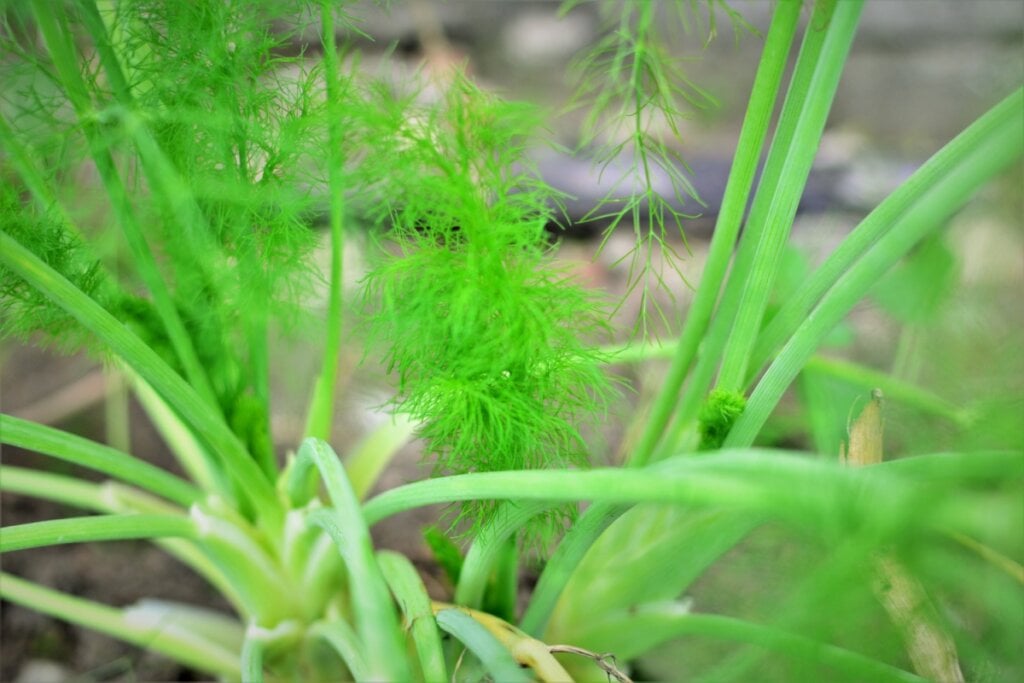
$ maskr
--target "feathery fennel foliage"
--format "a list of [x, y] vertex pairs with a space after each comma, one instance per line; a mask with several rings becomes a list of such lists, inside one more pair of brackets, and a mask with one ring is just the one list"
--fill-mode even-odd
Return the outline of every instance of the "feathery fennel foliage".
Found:
[[[587, 216], [587, 220], [606, 220], [605, 241], [623, 221], [633, 229], [636, 240], [633, 250], [622, 259], [629, 260], [629, 293], [639, 288], [641, 301], [638, 330], [645, 339], [649, 333], [652, 313], [668, 328], [672, 328], [654, 294], [659, 290], [671, 297], [671, 286], [664, 278], [674, 276], [687, 281], [678, 262], [683, 258], [667, 240], [677, 233], [685, 243], [684, 222], [695, 216], [681, 208], [691, 201], [704, 204], [687, 176], [691, 171], [681, 153], [683, 135], [680, 125], [694, 111], [718, 106], [714, 96], [688, 77], [683, 61], [668, 45], [695, 30], [706, 31], [704, 46], [718, 34], [716, 9], [725, 11], [738, 38], [739, 30], [757, 31], [725, 3], [718, 0], [706, 0], [706, 24], [697, 0], [674, 0], [668, 3], [603, 1], [598, 6], [606, 35], [574, 65], [579, 81], [571, 107], [587, 107], [579, 146], [595, 148], [595, 162], [604, 174], [619, 166], [624, 169], [600, 204]], [[563, 13], [580, 3], [565, 2]]]
[[[393, 101], [392, 115], [370, 123], [391, 129], [373, 131], [394, 141], [389, 152], [366, 162], [376, 168], [380, 204], [390, 225], [383, 237], [394, 246], [381, 249], [366, 280], [364, 293], [371, 347], [382, 348], [389, 368], [398, 378], [397, 408], [423, 423], [420, 432], [440, 474], [582, 465], [586, 462], [585, 446], [579, 432], [579, 422], [593, 419], [600, 412], [609, 383], [601, 369], [602, 354], [585, 342], [603, 331], [604, 315], [599, 302], [551, 264], [544, 229], [555, 194], [525, 164], [524, 147], [537, 122], [532, 109], [485, 94], [462, 76], [455, 76], [441, 106], [418, 110], [412, 102]], [[471, 517], [479, 524], [492, 504], [473, 504]]]
[[[140, 3], [74, 4], [62, 11], [36, 3], [32, 19], [51, 27], [38, 42], [28, 16], [15, 11], [4, 14], [3, 50], [18, 57], [4, 62], [2, 79], [11, 84], [0, 101], [4, 138], [22, 178], [37, 176], [41, 182], [28, 184], [35, 201], [18, 208], [5, 199], [4, 213], [11, 228], [50, 220], [46, 230], [16, 230], [12, 236], [81, 287], [87, 279], [105, 285], [106, 296], [95, 298], [173, 366], [186, 374], [268, 468], [272, 453], [269, 438], [268, 337], [277, 329], [287, 330], [308, 321], [303, 307], [319, 276], [309, 259], [317, 237], [307, 226], [317, 203], [312, 189], [320, 183], [323, 107], [319, 73], [301, 56], [284, 56], [295, 11], [290, 3], [192, 2], [149, 0]], [[16, 311], [4, 312], [6, 331], [43, 329], [59, 338], [61, 348], [97, 347], [77, 326], [52, 313], [52, 305], [22, 296]], [[95, 158], [109, 203], [88, 207], [88, 213], [66, 199], [79, 183], [94, 183], [87, 170]], [[86, 236], [98, 257], [88, 264], [71, 257], [76, 231]], [[50, 215], [68, 215], [79, 224], [75, 229], [52, 222]], [[100, 229], [106, 220], [120, 225], [121, 232]], [[39, 196], [38, 186], [56, 188], [51, 196]], [[48, 78], [29, 78], [33, 70], [41, 70]], [[154, 298], [138, 294], [148, 288]]]

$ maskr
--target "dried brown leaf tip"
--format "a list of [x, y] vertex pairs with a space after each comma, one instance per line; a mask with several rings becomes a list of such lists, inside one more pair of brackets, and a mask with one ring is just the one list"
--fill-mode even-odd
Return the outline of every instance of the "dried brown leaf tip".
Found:
[[[937, 610], [930, 600], [924, 586], [890, 553], [880, 553], [874, 560], [873, 590], [889, 617], [902, 634], [906, 650], [916, 672], [930, 680], [946, 683], [962, 683], [964, 679], [960, 667], [955, 643], [943, 626]], [[883, 399], [881, 390], [874, 389], [869, 401], [849, 429], [847, 444], [841, 445], [840, 460], [849, 466], [864, 466], [880, 463], [883, 458]]]
[[847, 443], [840, 447], [840, 461], [852, 466], [864, 466], [880, 463], [883, 458], [883, 398], [881, 390], [874, 388], [868, 403], [849, 429]]

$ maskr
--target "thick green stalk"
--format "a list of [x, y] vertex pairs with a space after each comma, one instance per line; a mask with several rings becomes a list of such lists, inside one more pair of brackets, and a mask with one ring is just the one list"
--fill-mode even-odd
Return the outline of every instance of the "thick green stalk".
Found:
[[403, 642], [389, 592], [375, 557], [371, 538], [357, 499], [346, 477], [338, 457], [330, 447], [321, 440], [311, 438], [304, 441], [296, 458], [297, 476], [302, 477], [301, 468], [315, 466], [318, 470], [334, 507], [311, 512], [309, 516], [310, 523], [323, 528], [335, 542], [348, 570], [349, 584], [355, 588], [351, 596], [357, 631], [368, 652], [367, 667], [373, 680], [407, 680], [409, 676]]
[[[782, 177], [782, 170], [796, 130], [827, 35], [825, 28], [830, 25], [835, 7], [835, 1], [816, 3], [798, 56], [786, 97], [747, 223], [747, 229], [738, 249], [732, 271], [716, 313], [701, 347], [701, 352], [675, 413], [675, 420], [661, 455], [679, 444], [683, 431], [689, 427], [712, 382], [722, 354], [734, 329], [734, 323], [750, 274], [754, 268], [757, 249], [769, 227], [766, 217], [775, 200]], [[778, 228], [788, 231], [789, 225]]]
[[122, 229], [134, 259], [134, 265], [150, 293], [173, 348], [195, 390], [210, 407], [218, 406], [216, 396], [178, 312], [152, 252], [147, 244], [139, 221], [109, 150], [101, 137], [95, 121], [96, 115], [87, 86], [81, 75], [65, 17], [52, 3], [45, 0], [33, 0], [34, 15], [52, 58], [57, 73], [83, 127], [92, 157], [111, 202], [112, 208]]
[[597, 538], [617, 519], [628, 510], [631, 506], [599, 501], [593, 503], [565, 535], [544, 567], [520, 623], [520, 628], [535, 637], [542, 637], [555, 606], [576, 569]]
[[[782, 252], [787, 241], [800, 197], [809, 174], [854, 35], [862, 6], [861, 0], [848, 0], [837, 3], [820, 47], [820, 53], [799, 63], [814, 66], [808, 82], [798, 78], [804, 71], [798, 66], [780, 121], [795, 120], [792, 130], [780, 124], [780, 132], [786, 133], [774, 139], [766, 170], [766, 183], [758, 192], [750, 223], [758, 233], [755, 241], [753, 231], [744, 239], [756, 243], [749, 271], [739, 266], [736, 272], [743, 280], [738, 286], [740, 297], [731, 331], [726, 340], [717, 387], [732, 392], [741, 391], [747, 373], [750, 357], [776, 277]], [[821, 31], [815, 24], [816, 12], [807, 31], [808, 43], [816, 48]], [[768, 199], [770, 203], [762, 218], [757, 203]], [[774, 162], [777, 158], [782, 162], [776, 167]], [[824, 8], [829, 3], [817, 3]]]
[[1024, 136], [1019, 122], [1024, 114], [1024, 100], [1019, 93], [1014, 97], [1016, 115], [992, 134], [971, 156], [935, 185], [837, 282], [800, 326], [763, 376], [725, 442], [725, 447], [740, 447], [751, 443], [791, 382], [814, 353], [826, 335], [852, 308], [878, 279], [927, 234], [941, 226], [982, 184], [1021, 156], [1024, 146]]
[[[832, 463], [771, 450], [745, 449], [724, 451], [712, 458], [674, 457], [640, 470], [615, 468], [580, 471], [521, 471], [465, 474], [417, 482], [386, 491], [366, 503], [363, 514], [370, 525], [402, 511], [431, 504], [470, 500], [542, 500], [554, 502], [588, 500], [627, 505], [643, 502], [720, 506], [781, 518], [795, 524], [821, 528], [850, 518], [887, 535], [897, 533], [903, 525], [921, 525], [945, 531], [992, 526], [981, 522], [968, 497], [942, 497], [940, 487], [918, 488], [915, 482], [879, 467], [852, 472]], [[1020, 465], [1024, 454], [994, 454], [987, 463], [989, 476]], [[926, 517], [908, 514], [914, 505], [932, 505], [932, 513]], [[933, 462], [933, 456], [921, 456], [924, 465]], [[975, 453], [961, 459], [981, 457]]]
[[243, 606], [242, 615], [255, 620], [258, 625], [270, 627], [284, 620], [298, 617], [301, 612], [301, 601], [294, 599], [288, 578], [279, 563], [271, 555], [259, 534], [244, 521], [236, 517], [237, 513], [227, 508], [212, 510], [196, 505], [190, 512], [203, 551], [230, 581]]
[[[323, 639], [340, 657], [351, 675], [353, 681], [359, 683], [372, 681], [367, 671], [367, 666], [365, 662], [365, 649], [350, 625], [344, 620], [338, 619], [330, 622], [319, 622], [313, 625], [308, 632], [310, 636]], [[444, 678], [435, 680], [448, 680]]]
[[4, 232], [0, 230], [0, 262], [20, 276], [90, 330], [130, 367], [166, 398], [169, 404], [206, 440], [244, 492], [248, 495], [260, 517], [276, 528], [282, 522], [283, 512], [272, 486], [234, 434], [185, 381], [151, 349], [114, 317], [62, 276]]
[[381, 551], [377, 556], [383, 575], [403, 614], [406, 628], [410, 633], [416, 648], [422, 674], [424, 681], [445, 681], [449, 680], [442, 648], [440, 634], [435, 621], [429, 596], [416, 569], [404, 555], [388, 551]]
[[166, 622], [142, 625], [132, 618], [131, 610], [121, 610], [55, 591], [32, 583], [10, 574], [2, 573], [0, 577], [0, 594], [4, 599], [42, 613], [112, 636], [121, 640], [164, 655], [194, 668], [236, 681], [240, 677], [238, 653], [226, 650], [214, 640], [186, 629], [168, 627]]
[[164, 397], [156, 391], [142, 378], [123, 363], [120, 370], [127, 375], [136, 397], [163, 441], [167, 445], [190, 480], [205, 492], [224, 491], [231, 490], [231, 483], [216, 457], [211, 452], [209, 446], [199, 440], [195, 432], [185, 422], [180, 414], [175, 411]]
[[[99, 484], [82, 481], [76, 478], [2, 464], [0, 468], [0, 491], [35, 497], [90, 511], [114, 514], [133, 513], [174, 514], [182, 512], [161, 500], [114, 482], [109, 481]], [[242, 614], [246, 611], [245, 602], [238, 594], [235, 581], [229, 578], [190, 540], [174, 538], [164, 538], [153, 541], [204, 578]]]
[[111, 448], [63, 431], [0, 413], [0, 442], [34, 451], [104, 473], [114, 478], [137, 486], [186, 507], [199, 500], [204, 494], [190, 484], [153, 465]]
[[900, 216], [946, 175], [950, 173], [996, 130], [1014, 117], [1020, 115], [1020, 91], [1016, 91], [980, 117], [930, 158], [863, 220], [840, 245], [783, 306], [760, 335], [751, 358], [751, 369], [759, 370], [793, 333], [818, 301], [893, 224]]
[[244, 683], [263, 683], [264, 679], [263, 672], [263, 654], [264, 650], [263, 643], [254, 630], [252, 626], [247, 629], [240, 655], [241, 676]]
[[765, 140], [801, 10], [801, 3], [797, 0], [785, 0], [776, 7], [757, 72], [728, 182], [703, 273], [669, 369], [654, 404], [642, 435], [628, 462], [637, 467], [648, 462], [664, 432], [676, 403], [680, 389], [707, 328], [729, 263], [746, 207], [763, 144]]
[[24, 468], [8, 465], [0, 465], [0, 491], [25, 495], [41, 498], [84, 510], [113, 512], [107, 498], [107, 490], [104, 485], [29, 468]]
[[394, 457], [412, 438], [418, 425], [405, 414], [393, 414], [389, 420], [367, 435], [345, 455], [345, 469], [358, 499], [363, 500], [376, 483], [379, 477]]
[[0, 540], [0, 553], [47, 546], [94, 541], [153, 539], [169, 537], [196, 538], [196, 528], [192, 520], [185, 516], [152, 514], [123, 514], [80, 517], [44, 521], [4, 527]]
[[330, 243], [331, 255], [325, 342], [320, 373], [316, 381], [306, 424], [306, 436], [330, 440], [342, 331], [342, 272], [344, 241], [343, 223], [344, 213], [344, 191], [342, 170], [341, 89], [332, 3], [321, 2], [321, 37], [324, 55], [324, 70], [327, 95], [328, 163], [328, 190], [330, 198]]

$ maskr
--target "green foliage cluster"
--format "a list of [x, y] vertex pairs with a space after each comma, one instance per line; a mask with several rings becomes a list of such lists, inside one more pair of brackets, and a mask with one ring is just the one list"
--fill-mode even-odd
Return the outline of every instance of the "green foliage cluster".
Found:
[[[20, 242], [34, 244], [36, 253], [46, 264], [62, 273], [80, 289], [94, 299], [103, 299], [101, 291], [104, 281], [100, 266], [81, 239], [66, 230], [54, 216], [30, 214], [21, 210], [21, 204], [12, 184], [3, 183], [0, 187], [0, 215], [5, 217], [5, 231]], [[76, 350], [87, 343], [88, 335], [68, 313], [52, 303], [49, 299], [5, 267], [0, 272], [0, 335], [28, 341], [34, 337], [67, 350]]]
[[[317, 206], [314, 188], [321, 183], [324, 106], [319, 73], [300, 55], [283, 54], [293, 37], [294, 9], [290, 3], [167, 2], [155, 0], [90, 7], [87, 3], [55, 14], [53, 31], [68, 35], [68, 24], [82, 25], [94, 37], [103, 31], [110, 36], [97, 44], [92, 58], [72, 62], [74, 46], [61, 37], [53, 68], [68, 87], [61, 92], [51, 80], [27, 77], [43, 57], [29, 16], [13, 10], [6, 14], [2, 50], [19, 58], [3, 63], [5, 90], [0, 106], [22, 141], [11, 136], [11, 155], [20, 154], [23, 169], [39, 154], [49, 162], [36, 172], [60, 192], [70, 192], [87, 179], [57, 175], [94, 157], [112, 204], [89, 208], [122, 224], [122, 238], [86, 223], [81, 234], [70, 226], [82, 217], [57, 213], [37, 191], [34, 203], [4, 201], [5, 224], [46, 226], [13, 235], [126, 324], [173, 367], [186, 374], [266, 464], [272, 457], [268, 426], [268, 335], [309, 323], [305, 302], [320, 278], [310, 259], [317, 237], [307, 226]], [[41, 297], [21, 298], [19, 308], [4, 317], [10, 332], [45, 330], [67, 351], [86, 346], [101, 352], [88, 334]], [[166, 298], [137, 296], [138, 287], [166, 290]]]
[[[391, 147], [363, 163], [373, 170], [386, 243], [377, 252], [365, 281], [364, 296], [369, 346], [382, 350], [389, 369], [398, 377], [395, 406], [422, 424], [419, 432], [439, 474], [585, 465], [587, 456], [579, 425], [600, 415], [609, 384], [601, 365], [606, 357], [591, 344], [605, 331], [604, 311], [599, 301], [551, 262], [545, 225], [551, 220], [556, 193], [533, 173], [526, 161], [526, 146], [538, 123], [534, 110], [481, 92], [463, 76], [455, 74], [442, 103], [426, 109], [411, 102], [380, 122], [391, 126], [375, 133], [391, 141]], [[485, 517], [479, 504], [467, 511], [476, 526]]]
[[701, 407], [698, 417], [700, 436], [699, 450], [716, 450], [721, 446], [736, 420], [743, 411], [746, 405], [746, 397], [740, 392], [718, 389], [713, 389]]

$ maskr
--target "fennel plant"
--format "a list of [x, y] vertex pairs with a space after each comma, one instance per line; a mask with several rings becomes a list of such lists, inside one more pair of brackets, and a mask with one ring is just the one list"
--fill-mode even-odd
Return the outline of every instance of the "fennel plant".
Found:
[[[685, 680], [748, 680], [767, 655], [781, 678], [912, 681], [1015, 666], [1010, 634], [1022, 624], [1004, 605], [1021, 598], [1020, 444], [997, 443], [880, 462], [884, 442], [873, 407], [852, 427], [845, 455], [773, 449], [758, 441], [787, 389], [810, 371], [848, 378], [933, 414], [951, 415], [946, 402], [912, 383], [816, 356], [827, 336], [880, 279], [926, 241], [985, 183], [1022, 158], [1024, 94], [1013, 91], [934, 155], [860, 224], [768, 318], [797, 208], [864, 4], [860, 0], [775, 3], [707, 262], [676, 340], [657, 349], [639, 339], [623, 350], [599, 347], [608, 311], [556, 265], [543, 226], [557, 217], [558, 194], [532, 171], [525, 153], [540, 121], [534, 108], [494, 97], [457, 72], [435, 102], [365, 77], [346, 44], [360, 29], [345, 7], [329, 2], [34, 1], [5, 8], [0, 144], [4, 160], [0, 216], [0, 302], [3, 334], [66, 351], [86, 350], [124, 376], [179, 460], [181, 477], [117, 448], [10, 415], [0, 415], [0, 442], [102, 473], [105, 482], [3, 464], [0, 490], [55, 501], [87, 514], [3, 527], [0, 553], [83, 542], [147, 539], [207, 580], [232, 605], [232, 616], [176, 602], [109, 607], [5, 573], [0, 578], [2, 599], [134, 643], [227, 681], [626, 680], [631, 661], [687, 635], [739, 644]], [[654, 191], [650, 163], [671, 169], [680, 194], [689, 191], [670, 140], [652, 135], [649, 121], [664, 118], [673, 136], [685, 102], [705, 101], [660, 42], [656, 3], [608, 3], [611, 33], [584, 62], [581, 94], [598, 126], [609, 117], [635, 126], [621, 147], [634, 155], [641, 191], [608, 211], [637, 230], [637, 269], [686, 217]], [[803, 540], [809, 566], [763, 619], [692, 610], [683, 596], [726, 555], [766, 530]], [[345, 307], [358, 309], [369, 352], [381, 355], [396, 383], [395, 414], [361, 450], [332, 432]], [[409, 557], [375, 549], [370, 528], [399, 512], [435, 503], [453, 505], [466, 554], [435, 538], [456, 585], [447, 599], [432, 599]], [[650, 409], [639, 412], [623, 465], [588, 469], [587, 422], [601, 421], [613, 384], [606, 366], [660, 355], [670, 360]], [[271, 426], [272, 337], [321, 334], [321, 371], [313, 381], [303, 443], [294, 453], [276, 453]], [[413, 423], [436, 476], [366, 497]], [[342, 254], [359, 209], [375, 250], [357, 301], [344, 301]], [[976, 604], [997, 640], [957, 621], [948, 596], [971, 590], [973, 571], [990, 583]], [[521, 555], [550, 551], [522, 608]], [[308, 223], [326, 211], [326, 273], [312, 265], [318, 236]], [[308, 299], [321, 283], [328, 294], [321, 326], [309, 318]], [[700, 17], [700, 7], [668, 2], [678, 19]], [[863, 598], [880, 576], [888, 580], [875, 604]], [[862, 636], [884, 623], [886, 644]], [[321, 61], [288, 51], [296, 41]]]

